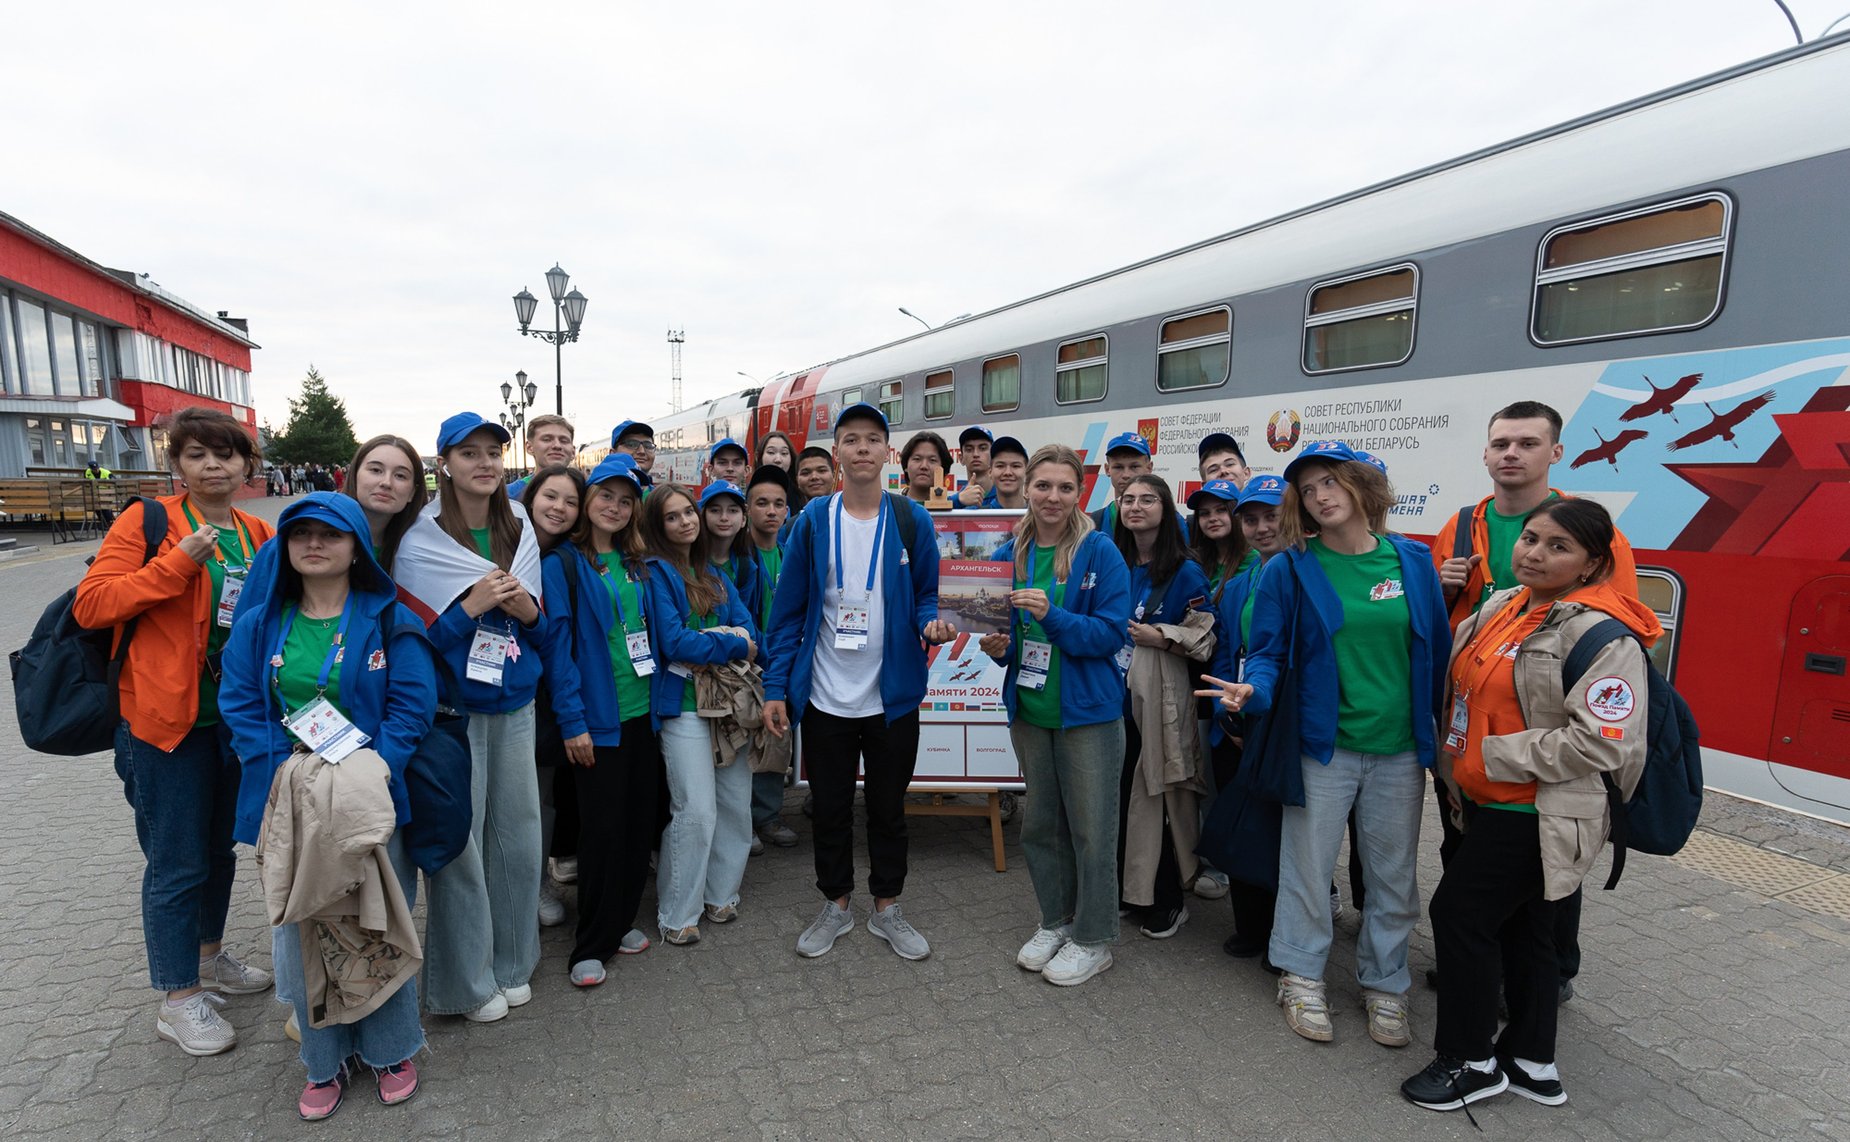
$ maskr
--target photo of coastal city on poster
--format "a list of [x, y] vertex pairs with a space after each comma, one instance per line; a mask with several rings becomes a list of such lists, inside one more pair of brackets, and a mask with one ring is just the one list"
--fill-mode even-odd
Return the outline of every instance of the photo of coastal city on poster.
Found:
[[1012, 584], [1012, 565], [1004, 563], [954, 559], [941, 561], [938, 598], [940, 617], [954, 623], [958, 631], [977, 637], [1006, 631], [1009, 621], [1008, 597]]

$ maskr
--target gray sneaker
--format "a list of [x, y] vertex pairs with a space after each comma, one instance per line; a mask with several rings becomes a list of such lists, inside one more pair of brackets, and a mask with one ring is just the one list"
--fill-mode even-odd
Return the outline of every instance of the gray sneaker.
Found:
[[198, 967], [200, 985], [205, 989], [231, 995], [251, 994], [269, 989], [274, 981], [271, 972], [240, 962], [227, 951], [221, 950], [215, 956], [200, 961]]
[[900, 903], [896, 901], [884, 910], [871, 911], [867, 924], [868, 931], [886, 941], [895, 953], [907, 960], [920, 960], [930, 955], [930, 947], [924, 937], [904, 919]]
[[768, 844], [782, 848], [793, 847], [799, 842], [798, 834], [780, 819], [773, 818], [770, 822], [760, 827], [757, 831], [759, 837]]
[[237, 1043], [236, 1031], [218, 1014], [217, 1007], [202, 990], [176, 1004], [162, 1000], [157, 1017], [157, 1034], [177, 1044], [186, 1053], [193, 1056], [210, 1056], [230, 1050]]
[[810, 958], [820, 957], [830, 951], [837, 937], [853, 928], [852, 908], [841, 908], [831, 900], [825, 902], [818, 916], [800, 936], [797, 942], [797, 950], [800, 955]]

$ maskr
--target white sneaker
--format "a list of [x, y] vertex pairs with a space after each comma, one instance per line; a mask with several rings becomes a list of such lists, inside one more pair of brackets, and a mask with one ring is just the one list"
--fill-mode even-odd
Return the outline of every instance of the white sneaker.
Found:
[[1285, 972], [1280, 975], [1277, 986], [1276, 1001], [1283, 1009], [1288, 1026], [1299, 1035], [1314, 1042], [1330, 1042], [1333, 1038], [1333, 1026], [1328, 1008], [1324, 982]]
[[1041, 972], [1065, 945], [1070, 941], [1071, 935], [1070, 925], [1062, 925], [1055, 929], [1038, 928], [1031, 938], [1021, 947], [1016, 958], [1017, 965], [1026, 971]]
[[272, 972], [240, 962], [228, 952], [221, 949], [215, 956], [200, 960], [198, 968], [200, 985], [205, 989], [229, 995], [251, 994], [269, 989], [273, 982]]
[[157, 1020], [157, 1034], [175, 1043], [186, 1053], [193, 1056], [211, 1056], [230, 1050], [237, 1042], [236, 1030], [218, 1014], [217, 1008], [206, 992], [200, 991], [177, 1003], [162, 1000]]
[[532, 989], [528, 983], [500, 989], [500, 993], [509, 1008], [524, 1006], [532, 1000]]
[[557, 926], [565, 920], [565, 906], [556, 889], [550, 884], [543, 884], [540, 892], [538, 910], [538, 924], [543, 927]]
[[1226, 880], [1203, 873], [1196, 878], [1193, 887], [1193, 891], [1196, 896], [1203, 899], [1214, 900], [1222, 899], [1228, 894], [1229, 886]]
[[1069, 941], [1058, 951], [1042, 970], [1041, 974], [1048, 982], [1060, 986], [1077, 986], [1112, 966], [1112, 954], [1109, 946], [1104, 944], [1088, 946]]
[[498, 992], [478, 1008], [464, 1013], [464, 1018], [472, 1022], [485, 1023], [497, 1021], [506, 1017], [509, 1011], [509, 1004], [504, 995]]
[[551, 858], [550, 862], [552, 875], [552, 879], [559, 884], [564, 885], [576, 882], [578, 878], [578, 860], [576, 856], [564, 858]]

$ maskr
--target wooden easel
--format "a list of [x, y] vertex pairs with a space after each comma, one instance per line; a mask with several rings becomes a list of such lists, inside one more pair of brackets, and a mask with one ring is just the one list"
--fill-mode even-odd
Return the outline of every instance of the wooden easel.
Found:
[[931, 791], [929, 803], [907, 801], [905, 811], [909, 814], [988, 817], [990, 825], [995, 870], [999, 873], [1006, 871], [1001, 810], [1001, 791], [995, 788], [976, 787], [957, 791], [987, 795], [983, 803], [969, 802], [945, 803], [946, 792]]

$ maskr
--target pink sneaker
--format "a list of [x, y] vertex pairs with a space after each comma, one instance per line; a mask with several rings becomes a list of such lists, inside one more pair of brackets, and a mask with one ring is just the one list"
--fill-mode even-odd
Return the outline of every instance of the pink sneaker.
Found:
[[299, 1117], [305, 1121], [317, 1121], [328, 1118], [336, 1112], [342, 1103], [347, 1079], [345, 1068], [333, 1080], [321, 1083], [307, 1083], [298, 1102]]
[[379, 1101], [386, 1105], [395, 1105], [409, 1100], [417, 1091], [419, 1083], [418, 1072], [412, 1060], [408, 1059], [398, 1064], [377, 1071]]

